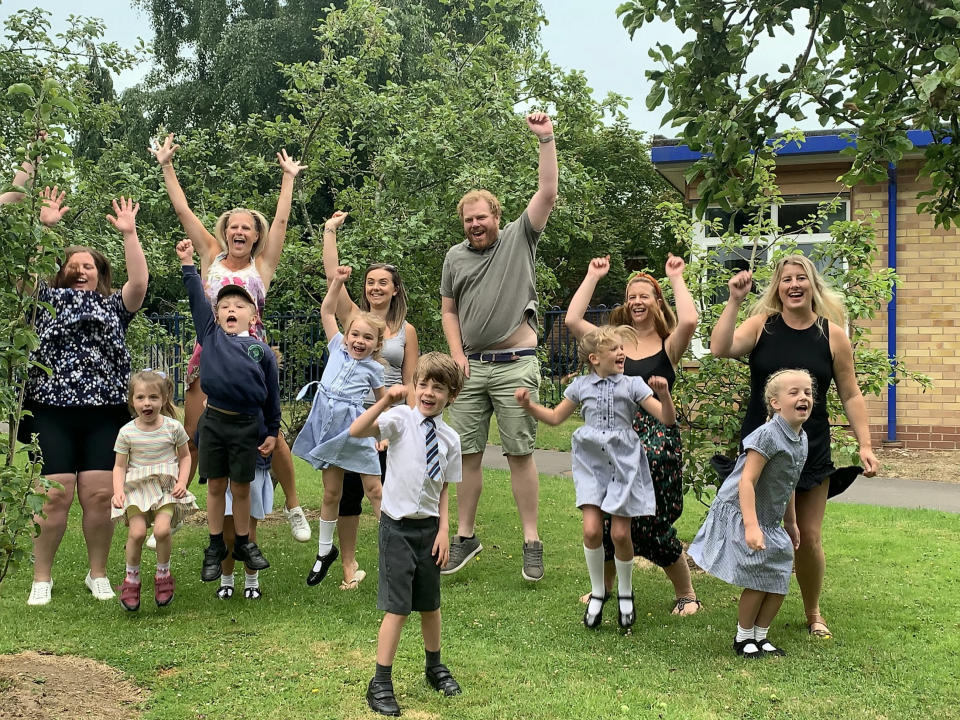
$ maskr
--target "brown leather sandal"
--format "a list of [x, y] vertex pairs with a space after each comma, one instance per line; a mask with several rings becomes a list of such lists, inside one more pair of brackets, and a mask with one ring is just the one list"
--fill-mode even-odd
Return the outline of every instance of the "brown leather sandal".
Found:
[[[808, 634], [813, 637], [820, 639], [830, 639], [833, 637], [822, 616], [818, 614], [807, 616], [807, 624]], [[818, 625], [822, 627], [814, 627]]]

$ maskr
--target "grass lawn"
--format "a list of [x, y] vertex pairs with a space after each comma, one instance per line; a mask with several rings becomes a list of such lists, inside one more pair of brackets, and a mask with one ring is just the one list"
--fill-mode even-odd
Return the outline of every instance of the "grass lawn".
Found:
[[[565, 451], [569, 452], [571, 448], [571, 435], [578, 428], [583, 425], [583, 420], [578, 413], [574, 413], [572, 416], [558, 426], [551, 426], [538, 422], [536, 448], [541, 449]], [[500, 439], [495, 414], [491, 419], [487, 442], [499, 445]]]
[[[738, 589], [699, 574], [694, 580], [706, 607], [700, 614], [683, 620], [667, 614], [673, 594], [660, 570], [638, 571], [634, 579], [639, 620], [629, 635], [617, 630], [613, 603], [598, 633], [583, 629], [578, 595], [587, 589], [579, 522], [570, 481], [546, 476], [542, 481], [541, 531], [546, 544], [546, 578], [534, 586], [520, 579], [519, 528], [506, 473], [488, 472], [478, 528], [485, 549], [471, 565], [443, 582], [444, 656], [465, 691], [449, 701], [431, 692], [423, 679], [423, 651], [415, 618], [406, 628], [394, 668], [395, 684], [406, 718], [771, 718], [957, 718], [960, 695], [955, 673], [960, 664], [960, 572], [960, 517], [944, 513], [830, 505], [825, 525], [825, 543], [830, 556], [823, 610], [837, 636], [832, 642], [808, 639], [795, 583], [770, 634], [790, 655], [776, 660], [744, 661], [731, 652]], [[179, 582], [175, 603], [159, 611], [147, 595], [139, 613], [125, 613], [116, 602], [96, 603], [83, 586], [85, 555], [75, 514], [56, 562], [53, 602], [45, 608], [27, 608], [30, 568], [22, 568], [3, 584], [0, 599], [0, 654], [30, 649], [92, 657], [122, 670], [148, 694], [142, 706], [144, 718], [232, 720], [243, 718], [370, 718], [363, 696], [373, 669], [378, 625], [375, 571], [354, 593], [339, 592], [340, 566], [316, 589], [303, 583], [317, 546], [294, 543], [285, 524], [267, 523], [259, 538], [273, 567], [261, 574], [265, 594], [260, 602], [215, 599], [215, 585], [198, 581], [205, 529], [195, 525], [176, 535], [173, 570]], [[361, 526], [360, 563], [368, 572], [376, 570], [375, 524], [368, 515]], [[304, 506], [319, 507], [319, 474], [297, 466]], [[689, 541], [703, 515], [702, 507], [692, 502], [678, 527], [682, 538]], [[117, 583], [122, 576], [124, 531], [119, 530], [111, 553], [110, 576]], [[144, 574], [152, 575], [153, 555], [145, 550]]]

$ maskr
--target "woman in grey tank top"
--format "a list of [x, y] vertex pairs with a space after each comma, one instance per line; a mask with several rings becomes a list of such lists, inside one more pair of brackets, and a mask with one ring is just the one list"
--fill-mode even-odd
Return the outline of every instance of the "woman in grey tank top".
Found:
[[[342, 324], [357, 310], [368, 311], [384, 319], [387, 325], [381, 356], [387, 364], [385, 371], [385, 386], [404, 384], [408, 387], [408, 398], [412, 398], [414, 372], [419, 356], [419, 345], [416, 329], [406, 321], [407, 300], [405, 290], [396, 267], [383, 263], [371, 263], [363, 277], [363, 293], [358, 304], [352, 301], [345, 286], [337, 304], [337, 318]], [[355, 589], [367, 574], [359, 566], [355, 556], [363, 490], [360, 475], [347, 472], [344, 477], [338, 524], [338, 531], [343, 569], [343, 581], [339, 588], [346, 590]], [[323, 259], [325, 275], [331, 278], [339, 264], [337, 241], [337, 232], [348, 214], [338, 210], [325, 222], [323, 234]], [[380, 452], [381, 472], [385, 472], [385, 451]], [[372, 404], [372, 394], [367, 400]]]

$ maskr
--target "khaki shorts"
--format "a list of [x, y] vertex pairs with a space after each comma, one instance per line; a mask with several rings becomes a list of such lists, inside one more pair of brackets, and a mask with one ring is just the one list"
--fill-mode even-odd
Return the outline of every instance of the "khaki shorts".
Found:
[[462, 454], [482, 453], [487, 443], [491, 415], [495, 411], [504, 455], [523, 456], [533, 453], [535, 447], [537, 424], [536, 420], [519, 406], [514, 397], [515, 389], [522, 387], [529, 389], [532, 400], [539, 401], [540, 365], [536, 356], [527, 356], [511, 362], [493, 363], [469, 360], [470, 376], [449, 411], [449, 424], [460, 434]]

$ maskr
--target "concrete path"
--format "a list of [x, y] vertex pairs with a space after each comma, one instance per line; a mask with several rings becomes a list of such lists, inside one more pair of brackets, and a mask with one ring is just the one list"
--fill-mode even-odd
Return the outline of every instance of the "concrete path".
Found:
[[[887, 507], [918, 508], [960, 513], [960, 483], [956, 484], [897, 478], [869, 478], [861, 477], [845, 492], [829, 502], [867, 504]], [[537, 449], [535, 455], [538, 471], [545, 475], [559, 475], [570, 477], [571, 473], [570, 453]], [[499, 446], [488, 445], [484, 451], [483, 466], [490, 469], [507, 470], [508, 466]]]

